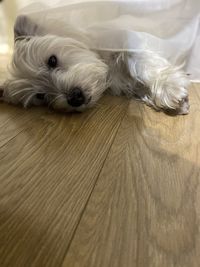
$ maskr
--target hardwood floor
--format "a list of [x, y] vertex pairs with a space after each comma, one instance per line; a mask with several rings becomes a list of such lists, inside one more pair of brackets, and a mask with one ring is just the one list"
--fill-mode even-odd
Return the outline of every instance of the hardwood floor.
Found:
[[172, 117], [159, 113], [135, 101], [117, 97], [105, 96], [97, 107], [82, 114], [56, 114], [44, 108], [34, 108], [26, 110], [1, 103], [0, 110], [0, 267], [27, 267], [31, 266], [66, 267], [200, 267], [200, 261], [200, 133], [200, 85], [193, 85], [190, 90], [190, 98], [191, 110], [189, 115]]

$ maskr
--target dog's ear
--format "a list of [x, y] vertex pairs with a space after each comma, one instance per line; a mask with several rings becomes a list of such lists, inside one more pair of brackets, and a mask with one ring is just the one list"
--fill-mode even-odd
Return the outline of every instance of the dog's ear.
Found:
[[24, 15], [21, 15], [17, 17], [14, 28], [14, 35], [15, 41], [20, 40], [26, 38], [26, 39], [30, 39], [32, 35], [33, 36], [36, 35], [38, 29], [38, 25], [31, 20], [31, 19]]

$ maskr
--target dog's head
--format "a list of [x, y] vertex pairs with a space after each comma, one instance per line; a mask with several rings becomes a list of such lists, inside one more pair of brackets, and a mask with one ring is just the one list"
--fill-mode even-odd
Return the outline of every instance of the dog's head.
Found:
[[108, 68], [106, 64], [101, 60], [95, 52], [89, 49], [85, 43], [70, 37], [67, 38], [54, 35], [38, 35], [38, 26], [24, 16], [18, 18], [15, 25], [15, 41], [14, 52], [10, 69], [10, 78], [4, 83], [4, 92], [3, 96], [5, 101], [15, 103], [21, 103], [25, 106], [34, 105], [38, 105], [46, 103], [56, 109], [60, 109], [68, 111], [75, 110], [81, 111], [95, 104], [106, 88], [106, 80]]

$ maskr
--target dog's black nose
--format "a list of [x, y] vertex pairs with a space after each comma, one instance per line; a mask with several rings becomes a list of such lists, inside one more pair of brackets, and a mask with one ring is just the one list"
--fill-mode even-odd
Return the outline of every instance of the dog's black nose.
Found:
[[68, 104], [73, 107], [78, 107], [85, 103], [85, 97], [82, 91], [79, 87], [76, 87], [74, 88], [68, 93], [67, 98]]

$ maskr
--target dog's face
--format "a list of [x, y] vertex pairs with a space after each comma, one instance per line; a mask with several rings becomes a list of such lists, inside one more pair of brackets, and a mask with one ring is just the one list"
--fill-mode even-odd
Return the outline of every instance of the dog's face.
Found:
[[4, 99], [9, 102], [16, 103], [21, 103], [25, 106], [34, 105], [39, 105], [45, 103], [54, 108], [69, 111], [75, 110], [80, 111], [95, 104], [106, 88], [106, 80], [108, 68], [102, 61], [95, 52], [91, 51], [85, 44], [72, 38], [64, 38], [53, 35], [35, 36], [24, 35], [24, 29], [21, 35], [17, 34], [12, 62], [10, 70], [11, 76], [4, 86]]

